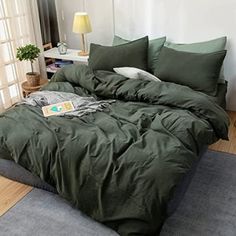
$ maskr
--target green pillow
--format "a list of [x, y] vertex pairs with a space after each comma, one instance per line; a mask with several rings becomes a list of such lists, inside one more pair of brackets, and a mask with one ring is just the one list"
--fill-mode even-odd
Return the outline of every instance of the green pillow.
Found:
[[226, 49], [218, 52], [202, 54], [204, 53], [192, 53], [180, 51], [165, 47], [164, 46], [159, 56], [159, 59], [157, 64], [157, 68], [155, 72], [155, 76], [164, 81], [171, 82], [179, 84], [188, 86], [195, 90], [203, 92], [209, 95], [215, 96], [217, 88], [217, 82], [222, 64], [226, 54]]
[[[148, 56], [148, 71], [151, 71], [149, 72], [154, 73], [156, 67], [156, 63], [157, 63], [160, 51], [162, 48], [166, 40], [166, 37], [164, 37], [155, 39], [149, 41]], [[131, 41], [127, 40], [115, 35], [113, 41], [113, 46], [120, 45], [130, 42]]]
[[89, 62], [89, 66], [94, 70], [104, 70], [113, 71], [113, 67], [135, 67], [143, 70], [147, 70], [147, 58], [148, 40], [148, 36], [142, 38], [128, 43], [123, 45], [113, 46], [103, 46], [91, 43], [90, 47]]
[[176, 44], [169, 42], [165, 42], [164, 46], [170, 48], [180, 51], [190, 52], [195, 53], [211, 53], [220, 51], [224, 50], [226, 45], [227, 37], [223, 37], [215, 39], [208, 41], [195, 43], [187, 44]]
[[131, 42], [131, 40], [127, 40], [120, 37], [116, 35], [115, 35], [113, 39], [113, 41], [112, 46], [116, 46], [124, 44]]
[[[220, 51], [225, 49], [226, 44], [227, 40], [227, 37], [221, 37], [211, 40], [202, 42], [186, 44], [177, 44], [169, 42], [165, 42], [165, 44], [164, 46], [180, 51], [190, 52], [195, 53], [211, 53]], [[224, 75], [223, 67], [222, 67], [218, 80], [218, 82], [224, 81], [225, 80]]]

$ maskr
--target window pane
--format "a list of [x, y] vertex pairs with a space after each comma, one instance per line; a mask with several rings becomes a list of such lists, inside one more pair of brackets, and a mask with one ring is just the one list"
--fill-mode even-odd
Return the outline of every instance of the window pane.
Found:
[[5, 103], [4, 95], [2, 90], [0, 90], [0, 94], [3, 104]]
[[25, 61], [21, 62], [16, 60], [15, 56], [17, 48], [26, 44], [30, 42], [31, 37], [30, 39], [29, 35], [31, 31], [29, 30], [31, 25], [29, 21], [29, 17], [28, 12], [30, 10], [28, 5], [28, 0], [0, 0], [0, 57], [1, 61], [0, 68], [0, 98], [2, 97], [4, 104], [5, 108], [9, 107], [15, 102], [19, 101], [21, 97], [20, 90], [20, 82], [25, 81], [25, 72], [30, 71], [30, 63]]
[[5, 11], [6, 16], [9, 17], [13, 17], [17, 15], [18, 13], [18, 11], [19, 7], [18, 7], [20, 2], [18, 0], [17, 3], [18, 1], [18, 6], [16, 6], [16, 0], [2, 0], [2, 1], [4, 4], [3, 8]]
[[18, 0], [13, 0], [14, 4], [13, 2], [14, 10], [14, 14], [17, 15], [21, 12], [19, 12]]
[[12, 39], [12, 37], [13, 39], [11, 30], [12, 26], [10, 25], [10, 21], [8, 18], [6, 21], [6, 26], [8, 30], [6, 33], [7, 33], [7, 37], [8, 39]]
[[10, 10], [8, 6], [9, 6], [10, 1], [8, 0], [1, 0], [2, 2], [3, 7], [5, 15], [5, 17], [7, 17], [12, 16], [10, 14]]
[[4, 17], [3, 6], [2, 0], [0, 0], [0, 18]]
[[25, 16], [19, 16], [21, 17], [16, 17], [14, 18], [14, 22], [15, 26], [16, 26], [14, 30], [15, 30], [15, 34], [19, 37], [21, 37], [25, 35], [27, 35], [28, 32], [27, 23], [25, 22], [26, 18]]
[[25, 10], [24, 7], [27, 3], [26, 4], [25, 0], [15, 0], [16, 4], [16, 12], [19, 14], [25, 14]]
[[8, 82], [12, 82], [17, 79], [16, 78], [15, 68], [12, 64], [10, 64], [6, 66], [5, 67], [7, 79]]
[[0, 40], [6, 40], [7, 39], [7, 35], [6, 24], [5, 20], [0, 20]]
[[11, 98], [17, 97], [19, 93], [18, 91], [18, 87], [15, 85], [13, 85], [9, 87], [10, 94]]
[[20, 39], [15, 41], [16, 45], [17, 48], [22, 46], [26, 43], [24, 43], [24, 39], [22, 38]]
[[0, 45], [2, 54], [1, 56], [2, 56], [4, 62], [8, 62], [13, 59], [11, 51], [11, 47], [10, 43], [4, 43]]
[[22, 63], [24, 67], [22, 68], [24, 68], [26, 72], [30, 72], [31, 70], [31, 65], [29, 61], [22, 61]]
[[28, 19], [26, 16], [22, 16], [24, 17], [21, 17], [20, 22], [21, 27], [22, 35], [26, 35], [29, 34]]

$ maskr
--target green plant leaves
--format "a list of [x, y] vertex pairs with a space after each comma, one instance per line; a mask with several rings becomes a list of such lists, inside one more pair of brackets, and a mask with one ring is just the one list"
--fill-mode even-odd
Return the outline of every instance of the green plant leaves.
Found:
[[31, 61], [31, 64], [37, 57], [38, 59], [38, 57], [40, 53], [40, 49], [36, 46], [32, 44], [28, 44], [22, 47], [17, 48], [17, 51], [16, 58], [20, 60], [20, 61], [24, 60], [29, 61]]

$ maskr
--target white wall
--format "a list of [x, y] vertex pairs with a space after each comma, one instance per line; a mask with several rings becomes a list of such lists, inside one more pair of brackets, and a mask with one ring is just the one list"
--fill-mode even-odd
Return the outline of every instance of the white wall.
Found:
[[227, 99], [229, 109], [236, 110], [236, 36], [236, 0], [61, 0], [56, 0], [64, 11], [65, 19], [61, 27], [67, 36], [67, 42], [70, 48], [79, 48], [79, 37], [71, 31], [74, 11], [85, 10], [88, 12], [92, 22], [93, 32], [88, 35], [89, 42], [93, 42], [107, 45], [111, 44], [113, 36], [113, 12], [112, 1], [114, 2], [115, 33], [127, 39], [134, 39], [148, 34], [152, 38], [166, 35], [169, 40], [178, 43], [182, 42], [185, 43], [203, 41], [226, 35], [228, 39], [227, 47], [228, 51], [225, 61], [225, 74], [226, 78], [229, 82], [229, 89]]
[[88, 40], [88, 43], [92, 42], [106, 45], [111, 43], [113, 36], [113, 10], [112, 0], [101, 0], [97, 1], [93, 0], [56, 0], [60, 32], [61, 40], [66, 42], [70, 48], [79, 49], [81, 45], [80, 44], [80, 36], [72, 32], [72, 28], [74, 13], [80, 11], [84, 11], [88, 12], [90, 19], [92, 27], [92, 32], [86, 35]]
[[83, 11], [83, 0], [55, 0], [57, 11], [59, 30], [60, 40], [67, 43], [70, 48], [78, 48], [79, 46], [79, 35], [73, 33], [72, 30], [72, 26], [73, 22], [74, 14], [77, 11]]
[[88, 14], [89, 14], [93, 30], [88, 36], [88, 40], [89, 44], [91, 42], [106, 45], [110, 45], [113, 39], [114, 32], [113, 29], [113, 9], [112, 0], [84, 0], [85, 4], [85, 9]]
[[236, 37], [236, 0], [131, 0], [127, 1], [123, 0], [114, 0], [115, 4], [115, 33], [125, 38], [132, 39], [146, 35], [148, 35], [152, 38], [166, 35], [171, 42], [184, 43], [203, 41], [227, 35], [228, 39], [227, 50], [228, 50], [224, 65], [225, 76], [229, 83], [229, 89], [227, 98], [228, 108], [232, 110], [236, 110]]

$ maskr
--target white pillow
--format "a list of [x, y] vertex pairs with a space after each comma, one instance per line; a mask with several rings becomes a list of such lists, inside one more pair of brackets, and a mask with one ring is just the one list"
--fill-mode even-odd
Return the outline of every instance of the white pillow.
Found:
[[143, 70], [133, 67], [120, 67], [118, 68], [113, 68], [114, 71], [119, 74], [122, 75], [127, 78], [133, 79], [137, 79], [152, 80], [156, 81], [161, 82], [161, 80], [155, 76], [150, 73], [147, 72]]

